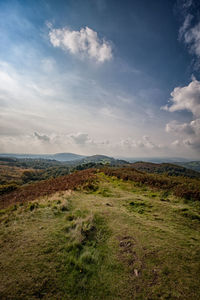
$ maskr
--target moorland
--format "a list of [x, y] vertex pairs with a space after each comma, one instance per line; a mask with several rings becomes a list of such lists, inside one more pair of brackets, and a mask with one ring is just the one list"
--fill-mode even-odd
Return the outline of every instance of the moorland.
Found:
[[54, 159], [0, 157], [0, 248], [0, 299], [150, 299], [200, 299], [200, 293], [200, 179], [200, 173], [194, 169], [171, 163], [156, 164], [144, 162], [129, 163], [125, 161], [96, 155], [88, 158], [84, 157], [73, 161], [58, 161]]

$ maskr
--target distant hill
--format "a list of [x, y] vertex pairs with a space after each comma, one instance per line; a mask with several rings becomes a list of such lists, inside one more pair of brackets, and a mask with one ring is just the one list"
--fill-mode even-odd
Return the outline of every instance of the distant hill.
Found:
[[137, 162], [139, 161], [155, 163], [169, 163], [176, 164], [176, 162], [180, 162], [182, 163], [189, 162], [190, 160], [185, 158], [177, 157], [119, 157], [117, 158], [125, 160], [131, 163]]
[[48, 154], [24, 154], [6, 153], [2, 153], [1, 152], [0, 157], [6, 157], [22, 159], [45, 159], [49, 160], [66, 161], [70, 161], [79, 160], [85, 157], [85, 156], [72, 153], [66, 153]]
[[186, 168], [194, 170], [200, 172], [200, 161], [192, 161], [188, 162], [176, 162], [176, 164], [180, 165]]
[[115, 158], [102, 155], [92, 155], [94, 156], [89, 156], [82, 159], [76, 162], [80, 164], [92, 163], [96, 163], [109, 164], [113, 166], [117, 166], [121, 165], [130, 164], [127, 161], [123, 160], [115, 159]]
[[172, 164], [166, 163], [158, 164], [147, 162], [137, 162], [132, 164], [132, 166], [137, 170], [149, 173], [152, 173], [165, 174], [169, 176], [180, 176], [192, 178], [200, 178], [200, 173], [194, 170], [189, 169], [179, 165]]
[[[76, 170], [81, 170], [93, 168], [99, 168], [106, 165], [120, 167], [129, 164], [125, 161], [121, 160], [117, 160], [111, 157], [100, 155], [89, 156], [83, 158], [83, 156], [70, 153], [61, 153], [50, 156], [54, 159], [34, 158], [29, 157], [33, 155], [28, 155], [28, 158], [21, 158], [24, 156], [19, 154], [20, 158], [3, 156], [0, 156], [0, 184], [4, 184], [9, 182], [13, 182], [19, 184], [26, 183], [32, 181], [42, 180], [47, 179], [51, 177], [56, 177], [68, 174]], [[25, 172], [22, 177], [22, 173], [28, 169], [32, 169], [34, 172]]]
[[60, 161], [70, 161], [79, 160], [85, 157], [85, 156], [72, 153], [59, 153], [52, 155], [52, 159], [54, 159]]

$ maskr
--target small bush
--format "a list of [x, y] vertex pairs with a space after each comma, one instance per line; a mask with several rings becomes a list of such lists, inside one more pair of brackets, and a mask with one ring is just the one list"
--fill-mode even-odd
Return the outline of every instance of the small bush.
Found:
[[96, 183], [92, 182], [85, 182], [87, 183], [83, 185], [83, 189], [89, 192], [96, 192], [98, 189], [98, 185]]

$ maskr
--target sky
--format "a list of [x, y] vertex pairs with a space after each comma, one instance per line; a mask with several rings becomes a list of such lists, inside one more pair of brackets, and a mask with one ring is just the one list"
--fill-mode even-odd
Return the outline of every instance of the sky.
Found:
[[200, 2], [193, 0], [123, 0], [0, 0], [0, 153], [48, 153], [71, 152], [86, 155], [101, 154], [119, 157], [182, 157], [200, 160]]

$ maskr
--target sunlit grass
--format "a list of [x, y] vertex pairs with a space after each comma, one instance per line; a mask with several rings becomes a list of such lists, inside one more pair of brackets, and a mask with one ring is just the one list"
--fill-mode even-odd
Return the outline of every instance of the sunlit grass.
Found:
[[199, 204], [195, 202], [186, 202], [168, 193], [130, 182], [124, 182], [114, 177], [108, 177], [103, 174], [99, 174], [96, 182], [74, 192], [60, 192], [27, 203], [10, 206], [0, 212], [1, 227], [0, 234], [0, 245], [1, 249], [0, 258], [1, 268], [0, 283], [0, 296], [4, 299], [120, 299], [199, 299], [200, 273], [200, 237]]

